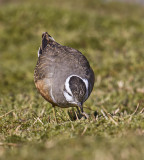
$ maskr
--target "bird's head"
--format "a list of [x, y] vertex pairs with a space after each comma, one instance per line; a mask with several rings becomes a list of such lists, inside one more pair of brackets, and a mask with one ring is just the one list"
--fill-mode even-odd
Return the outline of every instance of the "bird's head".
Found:
[[81, 109], [80, 105], [81, 107], [83, 103], [88, 97], [88, 81], [86, 79], [82, 79], [82, 78], [76, 75], [72, 75], [68, 77], [65, 82], [64, 89], [64, 96], [66, 99], [68, 103], [73, 104], [80, 107]]

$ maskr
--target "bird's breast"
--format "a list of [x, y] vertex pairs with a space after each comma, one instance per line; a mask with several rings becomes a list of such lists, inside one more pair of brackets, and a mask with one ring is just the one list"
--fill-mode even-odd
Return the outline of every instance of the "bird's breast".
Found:
[[56, 104], [51, 95], [50, 90], [50, 89], [47, 85], [44, 80], [37, 80], [39, 81], [35, 82], [36, 87], [40, 93], [43, 97], [44, 98], [49, 102], [52, 104]]

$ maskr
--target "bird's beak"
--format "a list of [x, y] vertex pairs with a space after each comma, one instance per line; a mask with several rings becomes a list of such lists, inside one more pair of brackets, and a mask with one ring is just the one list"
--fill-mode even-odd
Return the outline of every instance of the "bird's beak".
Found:
[[83, 107], [81, 102], [78, 102], [77, 104], [83, 114]]
[[87, 120], [89, 117], [89, 115], [84, 112], [83, 109], [83, 105], [82, 107], [83, 104], [79, 102], [77, 104], [81, 111], [81, 113]]

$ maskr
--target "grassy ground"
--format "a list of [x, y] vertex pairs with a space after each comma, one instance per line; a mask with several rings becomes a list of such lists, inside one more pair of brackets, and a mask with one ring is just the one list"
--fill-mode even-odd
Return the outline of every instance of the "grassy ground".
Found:
[[[45, 159], [67, 159], [71, 160], [76, 159], [89, 159], [110, 160], [143, 159], [144, 155], [144, 59], [144, 8], [139, 6], [119, 3], [107, 3], [89, 0], [69, 1], [63, 0], [59, 2], [51, 1], [43, 1], [36, 3], [36, 1], [31, 0], [14, 3], [12, 1], [0, 4], [0, 159], [14, 160]], [[57, 108], [57, 112], [58, 124], [55, 122], [51, 105], [48, 103], [38, 94], [33, 81], [33, 73], [37, 58], [37, 51], [41, 42], [41, 33], [47, 30], [54, 38], [59, 43], [73, 47], [79, 50], [86, 56], [94, 70], [96, 79], [95, 86], [92, 94], [85, 104], [85, 111], [90, 114], [90, 119], [86, 120], [84, 119], [73, 121], [69, 117], [67, 111], [71, 112], [71, 109], [65, 109]]]

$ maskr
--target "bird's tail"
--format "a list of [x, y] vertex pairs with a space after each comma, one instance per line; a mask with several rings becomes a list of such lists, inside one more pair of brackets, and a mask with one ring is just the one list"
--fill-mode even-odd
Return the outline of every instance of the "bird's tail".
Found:
[[52, 38], [54, 37], [52, 37], [46, 32], [45, 31], [42, 35], [42, 50], [45, 48], [50, 41], [56, 41]]
[[39, 48], [38, 53], [38, 58], [42, 53], [42, 52], [50, 41], [55, 41], [53, 37], [52, 37], [46, 32], [45, 31], [42, 35], [42, 44]]

